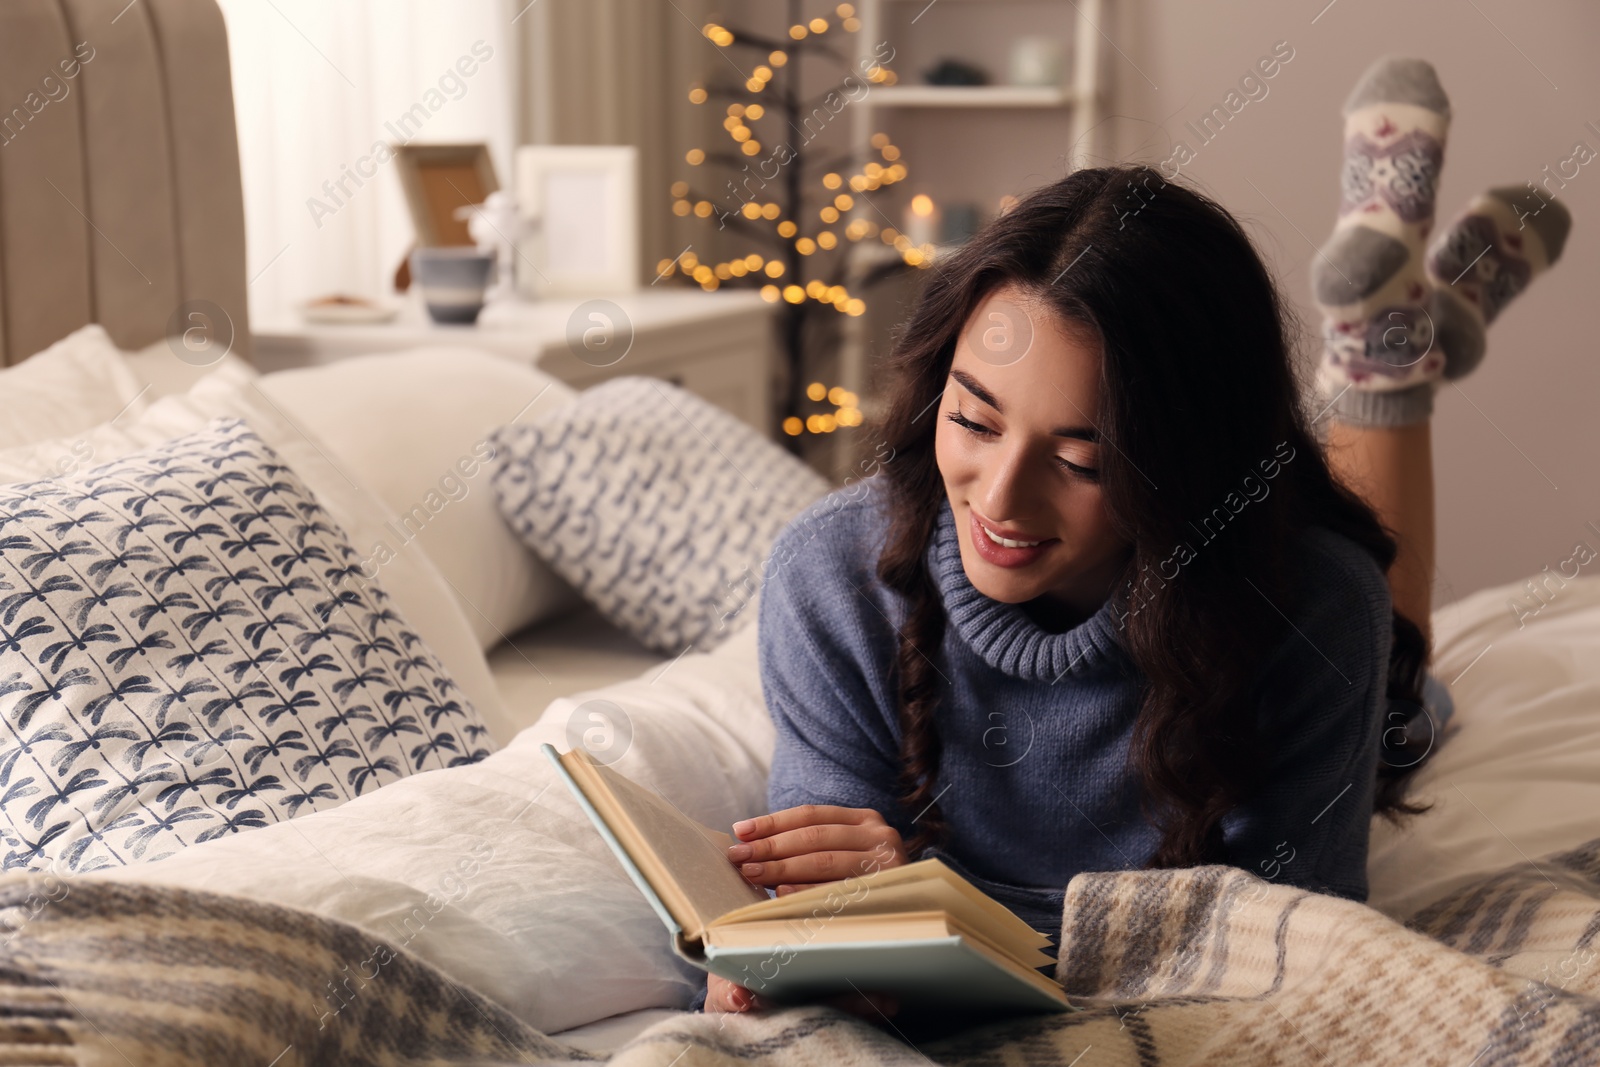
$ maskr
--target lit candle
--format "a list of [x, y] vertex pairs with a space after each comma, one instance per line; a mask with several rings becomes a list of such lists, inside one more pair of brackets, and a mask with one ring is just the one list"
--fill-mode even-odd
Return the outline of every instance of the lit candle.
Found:
[[913, 245], [920, 246], [936, 242], [940, 217], [938, 209], [931, 197], [926, 194], [917, 194], [912, 199], [905, 212], [903, 231]]

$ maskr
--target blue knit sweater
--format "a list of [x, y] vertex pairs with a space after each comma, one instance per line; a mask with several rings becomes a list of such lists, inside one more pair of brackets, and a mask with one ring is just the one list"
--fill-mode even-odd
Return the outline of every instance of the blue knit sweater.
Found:
[[[1059, 939], [1065, 886], [1078, 872], [1141, 868], [1152, 854], [1159, 836], [1140, 814], [1140, 785], [1127, 766], [1127, 750], [1143, 679], [1120, 643], [1116, 597], [1072, 630], [1050, 633], [1021, 609], [980, 594], [964, 574], [952, 509], [945, 500], [926, 556], [950, 620], [936, 665], [943, 679], [937, 717], [943, 745], [935, 793], [951, 834], [938, 856], [1048, 937]], [[1391, 639], [1390, 592], [1377, 563], [1355, 543], [1325, 528], [1311, 528], [1295, 558], [1304, 560], [1295, 603], [1281, 605], [1294, 627], [1265, 661], [1258, 688], [1261, 727], [1278, 733], [1261, 793], [1224, 819], [1223, 834], [1229, 862], [1267, 879], [1360, 900], [1367, 896], [1366, 864]], [[902, 599], [874, 573], [887, 529], [882, 474], [823, 496], [793, 520], [775, 541], [758, 608], [759, 662], [763, 693], [777, 730], [768, 794], [770, 810], [815, 802], [876, 809], [908, 839], [914, 830], [896, 797], [900, 735], [891, 669], [905, 612]], [[1260, 595], [1241, 581], [1240, 596]]]

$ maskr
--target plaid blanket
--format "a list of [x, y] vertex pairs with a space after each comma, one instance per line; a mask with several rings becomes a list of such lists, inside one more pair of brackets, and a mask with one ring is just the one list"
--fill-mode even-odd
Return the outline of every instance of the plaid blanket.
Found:
[[24, 874], [0, 882], [0, 1064], [167, 1065], [612, 1064], [616, 1067], [759, 1063], [780, 1067], [909, 1064], [1051, 1064], [1066, 1067], [1165, 1067], [1178, 1064], [1454, 1064], [1460, 1067], [1600, 1064], [1600, 839], [1579, 848], [1505, 870], [1432, 903], [1402, 925], [1363, 905], [1276, 885], [1230, 867], [1079, 875], [1068, 886], [1057, 978], [1085, 1011], [991, 1023], [927, 1039], [903, 1032], [893, 1018], [869, 1022], [822, 1005], [746, 1015], [684, 1014], [657, 1023], [608, 1056], [587, 1053], [544, 1035], [415, 958], [354, 928], [283, 907], [214, 894]]

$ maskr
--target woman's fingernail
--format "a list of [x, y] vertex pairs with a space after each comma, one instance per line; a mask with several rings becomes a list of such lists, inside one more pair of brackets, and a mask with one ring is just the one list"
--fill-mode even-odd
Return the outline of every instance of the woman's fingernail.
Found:
[[776, 896], [782, 896], [794, 891], [793, 886], [785, 885], [776, 886]]
[[727, 854], [730, 861], [737, 862], [749, 859], [752, 854], [752, 847], [747, 844], [740, 843], [728, 847]]
[[744, 863], [741, 868], [741, 873], [747, 877], [757, 877], [762, 873], [763, 865], [759, 863]]
[[741, 820], [734, 823], [732, 828], [736, 835], [741, 836], [751, 831], [754, 827], [754, 820]]

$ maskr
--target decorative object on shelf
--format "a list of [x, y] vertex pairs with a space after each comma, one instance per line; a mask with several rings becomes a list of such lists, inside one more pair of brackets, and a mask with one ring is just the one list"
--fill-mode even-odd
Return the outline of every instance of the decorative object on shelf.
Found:
[[639, 286], [639, 245], [637, 211], [638, 153], [636, 146], [539, 146], [518, 147], [515, 159], [516, 201], [523, 225], [522, 250], [517, 259], [516, 290], [528, 297], [613, 294], [634, 292]]
[[990, 77], [984, 69], [974, 64], [954, 58], [947, 57], [942, 59], [932, 68], [924, 72], [924, 80], [931, 85], [954, 86], [974, 86], [990, 84]]
[[[885, 44], [845, 70], [839, 85], [802, 88], [798, 69], [803, 59], [809, 72], [847, 63], [835, 37], [862, 28], [852, 3], [837, 3], [829, 17], [802, 18], [800, 0], [789, 0], [787, 40], [708, 23], [701, 31], [715, 46], [740, 52], [725, 68], [750, 72], [746, 81], [731, 77], [689, 87], [688, 100], [695, 105], [726, 102], [723, 124], [731, 143], [725, 150], [691, 148], [684, 158], [689, 167], [717, 170], [695, 185], [681, 179], [671, 185], [672, 211], [680, 217], [694, 215], [753, 239], [763, 250], [720, 262], [702, 262], [691, 247], [657, 263], [658, 280], [676, 277], [710, 291], [724, 284], [758, 286], [766, 300], [784, 303], [779, 324], [785, 379], [780, 415], [785, 433], [798, 450], [797, 438], [861, 424], [861, 410], [852, 403], [819, 412], [806, 384], [818, 385], [814, 361], [826, 345], [815, 336], [837, 315], [860, 316], [866, 311], [866, 300], [842, 286], [851, 246], [876, 236], [900, 254], [862, 274], [855, 286], [862, 292], [884, 278], [927, 263], [927, 254], [892, 226], [879, 225], [885, 214], [871, 206], [867, 195], [905, 179], [908, 170], [886, 133], [872, 135], [869, 151], [825, 155], [814, 139], [820, 115], [837, 122], [847, 107], [860, 107], [874, 87], [893, 85], [899, 78], [886, 64], [893, 54]], [[728, 72], [720, 65], [715, 78]]]
[[300, 314], [306, 322], [314, 324], [377, 324], [392, 321], [398, 314], [399, 308], [392, 304], [375, 301], [362, 297], [336, 293], [308, 300], [299, 305]]
[[957, 245], [966, 241], [982, 227], [978, 206], [972, 203], [959, 203], [948, 207], [944, 212], [943, 225], [940, 235], [940, 244]]
[[403, 144], [394, 146], [395, 161], [415, 229], [417, 245], [421, 247], [469, 246], [474, 243], [464, 219], [456, 213], [459, 208], [483, 203], [500, 185], [487, 145], [483, 143], [459, 144]]
[[506, 190], [491, 192], [482, 204], [458, 209], [466, 219], [468, 230], [478, 251], [495, 256], [495, 283], [485, 297], [485, 303], [516, 298], [515, 261], [519, 242], [525, 239], [527, 226], [521, 218], [515, 197]]
[[484, 295], [495, 265], [495, 254], [478, 251], [475, 247], [422, 247], [413, 250], [410, 259], [411, 274], [421, 290], [430, 317], [437, 323], [469, 325], [475, 323], [484, 303]]
[[1064, 84], [1063, 59], [1064, 52], [1062, 42], [1056, 37], [1030, 36], [1017, 39], [1012, 45], [1010, 53], [1009, 72], [1010, 85], [1019, 86], [1047, 87], [1056, 88]]
[[922, 193], [913, 196], [906, 208], [903, 219], [903, 231], [912, 243], [919, 246], [932, 244], [938, 240], [941, 215], [937, 206], [929, 195]]

